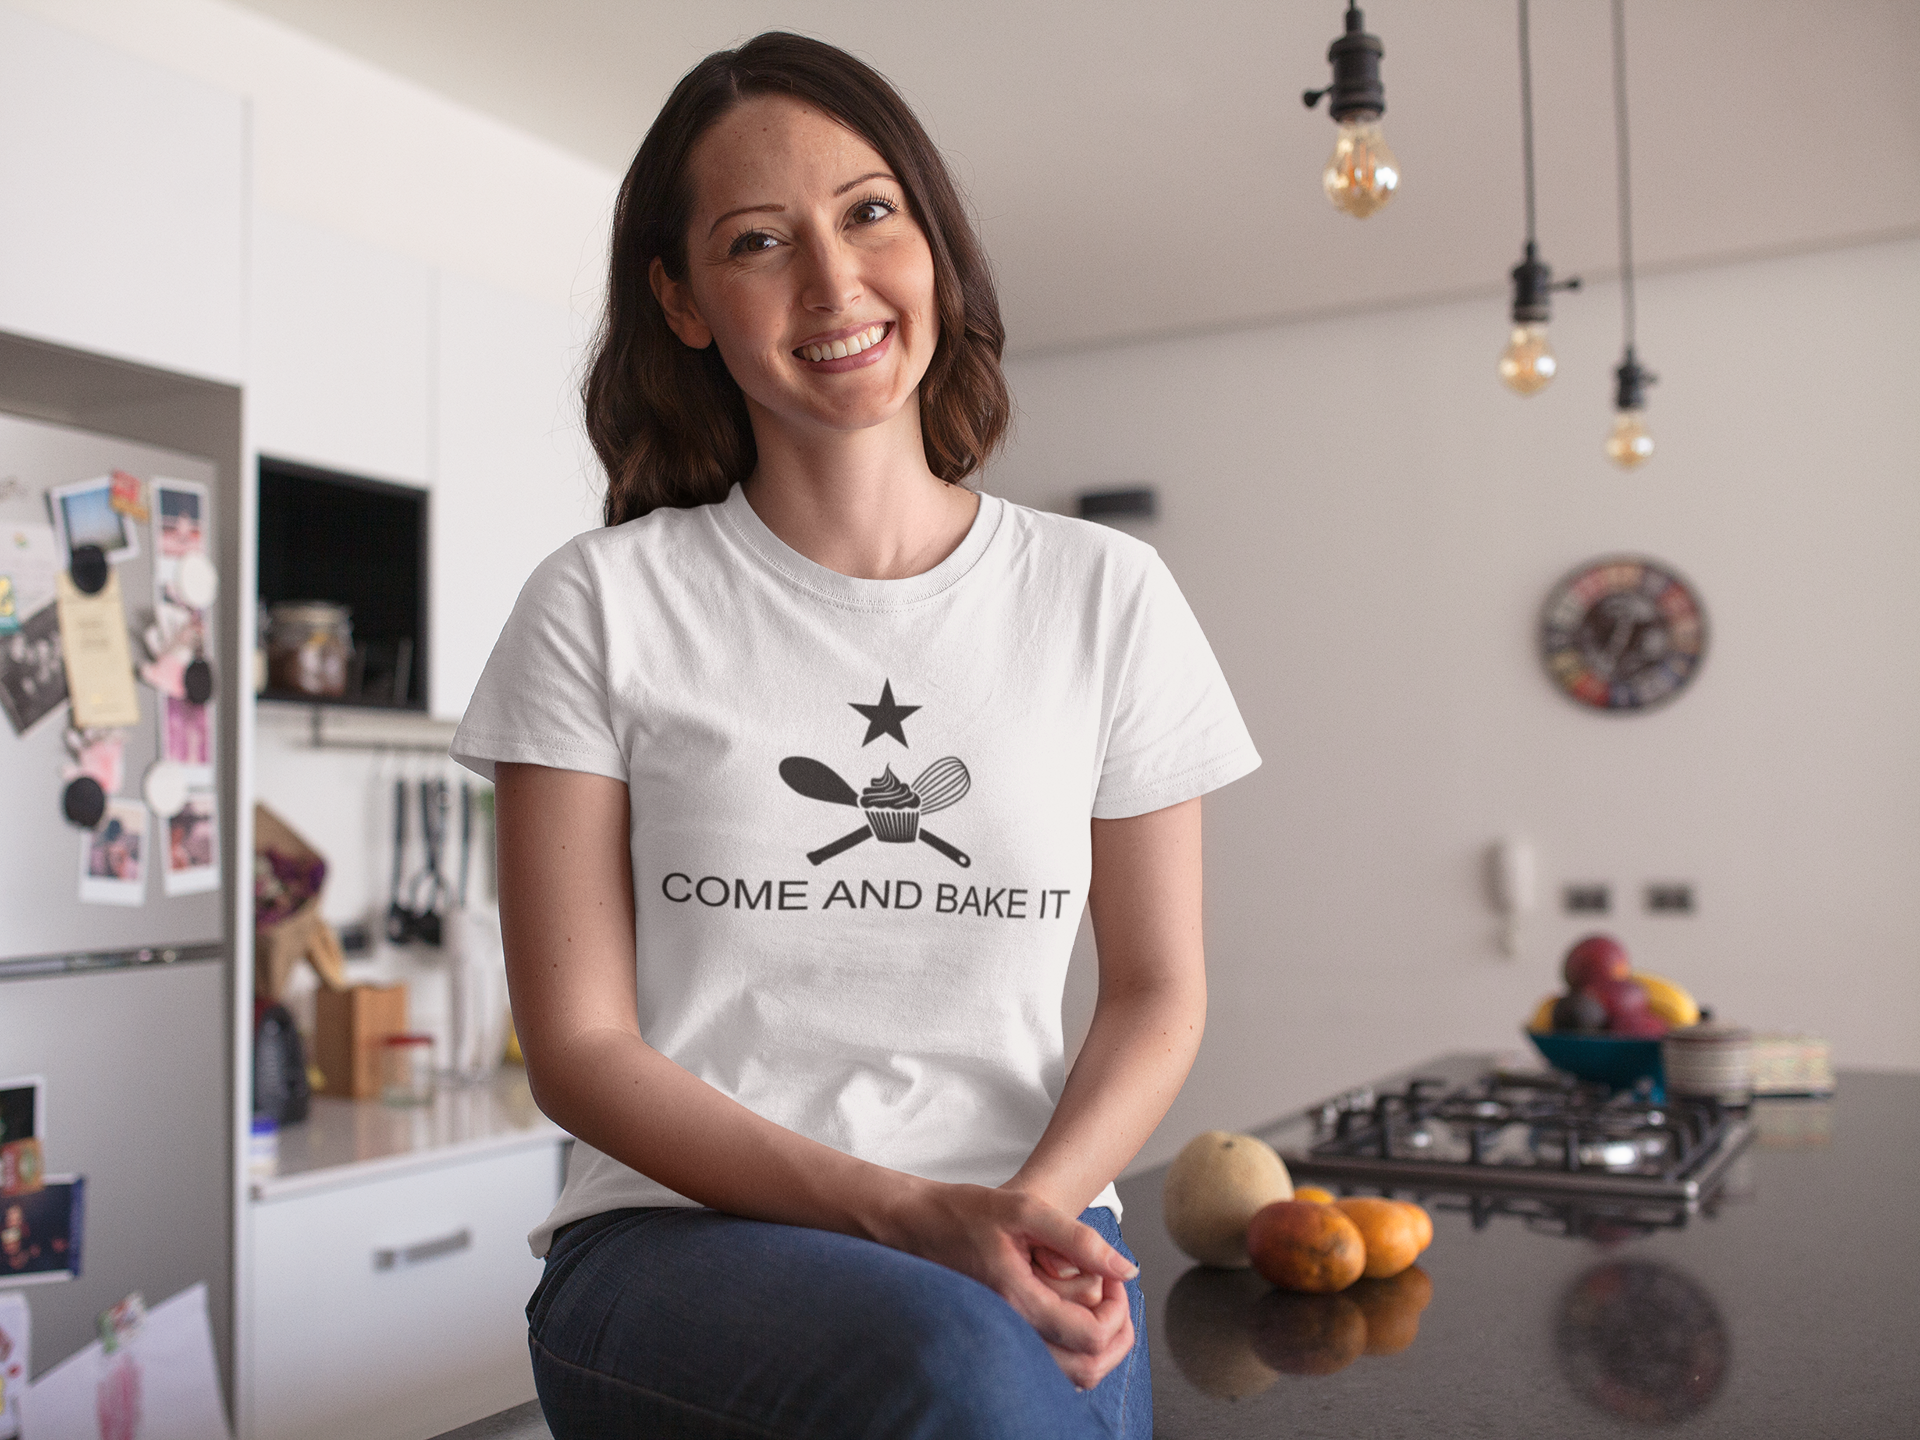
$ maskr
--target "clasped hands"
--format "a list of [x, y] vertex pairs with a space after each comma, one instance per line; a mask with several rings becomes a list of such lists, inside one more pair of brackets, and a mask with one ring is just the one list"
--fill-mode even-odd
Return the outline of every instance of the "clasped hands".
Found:
[[911, 1202], [896, 1213], [896, 1233], [875, 1238], [973, 1277], [1003, 1297], [1039, 1334], [1066, 1377], [1080, 1390], [1092, 1389], [1131, 1352], [1135, 1336], [1125, 1284], [1138, 1270], [1092, 1229], [1039, 1196], [1016, 1190], [926, 1182]]

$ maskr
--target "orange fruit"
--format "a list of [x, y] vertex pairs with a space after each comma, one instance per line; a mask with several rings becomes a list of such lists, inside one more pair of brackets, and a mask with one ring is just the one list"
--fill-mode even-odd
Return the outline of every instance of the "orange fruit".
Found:
[[1324, 1204], [1333, 1204], [1336, 1198], [1333, 1193], [1321, 1187], [1315, 1186], [1297, 1187], [1292, 1198], [1298, 1200]]
[[1344, 1294], [1305, 1294], [1270, 1292], [1253, 1311], [1252, 1340], [1254, 1354], [1272, 1370], [1295, 1375], [1329, 1375], [1347, 1367], [1366, 1350], [1368, 1325], [1362, 1310]]
[[1252, 1217], [1245, 1242], [1254, 1268], [1271, 1283], [1283, 1289], [1312, 1293], [1334, 1293], [1347, 1287], [1364, 1272], [1367, 1261], [1366, 1246], [1359, 1228], [1339, 1207], [1287, 1199], [1267, 1205]]
[[1422, 1254], [1432, 1243], [1434, 1232], [1433, 1222], [1430, 1214], [1421, 1206], [1407, 1202], [1396, 1202], [1404, 1205], [1413, 1212], [1412, 1216], [1419, 1238], [1419, 1250]]
[[1397, 1354], [1409, 1347], [1417, 1336], [1420, 1315], [1432, 1298], [1432, 1281], [1420, 1267], [1413, 1266], [1388, 1279], [1363, 1279], [1345, 1292], [1363, 1312], [1368, 1325], [1366, 1353], [1376, 1355]]
[[1417, 1211], [1424, 1220], [1424, 1212], [1409, 1204], [1376, 1197], [1350, 1197], [1336, 1202], [1335, 1207], [1354, 1223], [1362, 1237], [1365, 1249], [1364, 1273], [1368, 1278], [1381, 1279], [1396, 1275], [1411, 1265], [1424, 1248], [1422, 1223], [1414, 1217]]

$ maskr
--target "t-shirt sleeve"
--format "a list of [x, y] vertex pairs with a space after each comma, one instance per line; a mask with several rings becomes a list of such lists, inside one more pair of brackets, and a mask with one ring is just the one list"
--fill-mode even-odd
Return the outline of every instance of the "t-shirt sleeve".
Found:
[[449, 749], [454, 761], [492, 780], [497, 762], [528, 763], [628, 780], [628, 768], [612, 726], [606, 663], [606, 621], [595, 576], [582, 546], [575, 540], [548, 557], [529, 577], [489, 658]]
[[1148, 813], [1205, 794], [1254, 770], [1261, 762], [1213, 653], [1191, 609], [1162, 560], [1155, 553], [1115, 641], [1117, 650], [1107, 741], [1092, 811], [1094, 818], [1115, 819]]

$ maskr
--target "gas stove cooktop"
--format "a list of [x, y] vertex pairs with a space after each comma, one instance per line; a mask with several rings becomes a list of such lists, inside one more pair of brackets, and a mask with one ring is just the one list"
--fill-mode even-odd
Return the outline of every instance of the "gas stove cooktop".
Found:
[[1753, 1136], [1746, 1119], [1712, 1101], [1655, 1101], [1649, 1089], [1615, 1094], [1554, 1071], [1502, 1066], [1484, 1056], [1455, 1055], [1374, 1085], [1346, 1092], [1255, 1133], [1275, 1147], [1294, 1176], [1427, 1192], [1515, 1192], [1546, 1196], [1590, 1196], [1675, 1204], [1692, 1211], [1710, 1199], [1725, 1181], [1728, 1169]]

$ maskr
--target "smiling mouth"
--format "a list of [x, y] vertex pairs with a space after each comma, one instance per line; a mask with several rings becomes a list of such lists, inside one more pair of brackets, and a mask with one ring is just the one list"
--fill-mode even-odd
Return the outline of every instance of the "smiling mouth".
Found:
[[887, 336], [892, 322], [877, 322], [852, 336], [824, 343], [809, 344], [795, 349], [793, 353], [804, 360], [817, 363], [856, 355], [880, 343]]

